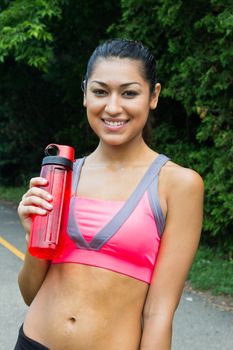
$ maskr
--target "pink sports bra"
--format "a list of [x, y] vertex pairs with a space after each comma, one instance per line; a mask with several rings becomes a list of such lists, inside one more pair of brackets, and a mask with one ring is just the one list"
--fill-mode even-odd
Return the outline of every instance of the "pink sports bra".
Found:
[[60, 263], [74, 263], [85, 264], [111, 270], [137, 279], [147, 283], [151, 282], [153, 272], [160, 244], [161, 236], [165, 225], [165, 221], [159, 201], [158, 194], [158, 177], [161, 167], [170, 159], [161, 153], [152, 163], [130, 197], [127, 201], [110, 201], [81, 197], [77, 196], [77, 190], [81, 169], [84, 162], [85, 158], [79, 159], [75, 162], [73, 177], [73, 191], [74, 195], [71, 198], [65, 249], [61, 257], [52, 261], [53, 264]]

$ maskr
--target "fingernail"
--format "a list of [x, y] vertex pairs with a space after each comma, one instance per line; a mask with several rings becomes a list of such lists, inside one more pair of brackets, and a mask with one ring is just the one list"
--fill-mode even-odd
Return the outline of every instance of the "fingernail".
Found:
[[51, 194], [47, 194], [46, 197], [47, 198], [50, 200], [52, 199], [52, 195]]
[[43, 209], [39, 209], [39, 213], [42, 215], [46, 214], [47, 212], [47, 211]]

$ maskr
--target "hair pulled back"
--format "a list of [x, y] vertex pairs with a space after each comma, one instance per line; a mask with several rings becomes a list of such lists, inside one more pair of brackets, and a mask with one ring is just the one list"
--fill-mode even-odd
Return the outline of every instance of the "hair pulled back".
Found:
[[96, 62], [99, 58], [112, 58], [129, 59], [136, 60], [141, 62], [142, 69], [142, 73], [144, 78], [148, 83], [150, 87], [151, 94], [154, 90], [156, 82], [156, 64], [155, 59], [151, 52], [141, 43], [136, 41], [124, 39], [111, 39], [101, 44], [95, 49], [90, 58], [88, 62], [86, 72], [82, 86], [85, 91], [87, 82], [91, 75], [94, 69]]

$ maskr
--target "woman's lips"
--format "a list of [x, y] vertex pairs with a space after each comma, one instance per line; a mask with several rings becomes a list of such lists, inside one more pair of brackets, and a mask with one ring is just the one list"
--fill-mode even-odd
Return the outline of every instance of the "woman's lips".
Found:
[[105, 125], [108, 129], [114, 130], [118, 130], [123, 127], [125, 126], [125, 124], [129, 121], [127, 120], [112, 120], [102, 119]]

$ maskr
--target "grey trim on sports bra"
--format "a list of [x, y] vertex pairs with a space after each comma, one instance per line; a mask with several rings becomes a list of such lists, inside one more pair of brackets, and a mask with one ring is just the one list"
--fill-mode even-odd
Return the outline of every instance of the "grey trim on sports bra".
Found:
[[[157, 197], [156, 187], [155, 189], [155, 193], [153, 193], [154, 181], [157, 178], [161, 168], [161, 167], [170, 159], [161, 153], [152, 163], [146, 172], [134, 191], [129, 198], [117, 213], [92, 239], [89, 244], [84, 238], [78, 226], [74, 213], [75, 196], [77, 192], [78, 183], [81, 171], [85, 158], [80, 159], [75, 162], [73, 177], [73, 185], [72, 189], [74, 194], [71, 199], [70, 204], [70, 209], [67, 230], [71, 239], [76, 243], [78, 247], [91, 250], [99, 250], [119, 229], [133, 211], [139, 202], [145, 192], [149, 188], [149, 195], [151, 206], [157, 222], [158, 220], [158, 229], [161, 235], [165, 220]], [[156, 201], [150, 200], [154, 197], [156, 197]]]
[[85, 157], [75, 160], [73, 167], [73, 171], [72, 186], [72, 193], [75, 194], [77, 193], [77, 188], [79, 180], [80, 175], [81, 173], [81, 169], [85, 160], [86, 157]]
[[159, 235], [162, 236], [164, 230], [165, 224], [165, 220], [160, 203], [159, 199], [158, 190], [158, 176], [156, 176], [151, 184], [148, 189], [148, 195], [150, 203], [151, 208], [156, 222]]

